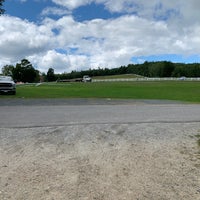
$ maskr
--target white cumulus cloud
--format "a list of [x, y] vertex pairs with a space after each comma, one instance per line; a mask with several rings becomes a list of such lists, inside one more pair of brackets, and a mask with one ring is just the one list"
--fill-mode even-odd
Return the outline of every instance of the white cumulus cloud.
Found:
[[[194, 55], [200, 55], [200, 15], [199, 17], [200, 2], [197, 0], [185, 1], [187, 0], [178, 0], [175, 2], [164, 0], [154, 0], [150, 1], [142, 0], [120, 0], [116, 1], [112, 0], [53, 0], [58, 6], [63, 6], [68, 9], [46, 8], [43, 12], [44, 16], [51, 14], [57, 14], [63, 16], [58, 19], [46, 18], [38, 24], [34, 23], [10, 16], [0, 16], [0, 33], [1, 37], [0, 42], [0, 68], [7, 64], [13, 64], [24, 58], [28, 58], [40, 71], [45, 72], [52, 66], [56, 73], [69, 72], [72, 70], [77, 70], [101, 67], [117, 67], [131, 63], [131, 57], [167, 54]], [[76, 21], [68, 11], [92, 2], [101, 3], [111, 12], [127, 12], [118, 18], [106, 19], [96, 19], [80, 22]]]

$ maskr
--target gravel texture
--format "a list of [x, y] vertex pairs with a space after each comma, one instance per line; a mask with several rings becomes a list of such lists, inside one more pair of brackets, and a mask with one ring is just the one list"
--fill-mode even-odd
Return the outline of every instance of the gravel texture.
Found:
[[[151, 105], [147, 105], [143, 102], [133, 105], [100, 105], [91, 107], [92, 111], [88, 112], [90, 105], [74, 106], [46, 106], [32, 105], [31, 110], [29, 105], [14, 106], [11, 108], [7, 105], [0, 107], [1, 116], [0, 125], [0, 199], [5, 200], [61, 200], [65, 199], [72, 200], [166, 200], [183, 200], [200, 200], [200, 148], [199, 144], [200, 134], [200, 122], [198, 116], [199, 105]], [[50, 113], [55, 114], [55, 118], [51, 118], [49, 123], [40, 116], [46, 110], [47, 119]], [[67, 116], [59, 114], [67, 111], [72, 113]], [[20, 110], [19, 119], [14, 114]], [[34, 108], [37, 112], [37, 116], [40, 120], [36, 120]], [[67, 118], [60, 118], [62, 123], [55, 119], [63, 116]], [[26, 121], [28, 114], [34, 116]], [[95, 109], [99, 111], [101, 106], [101, 112], [97, 112], [94, 117]], [[121, 112], [125, 108], [129, 109], [125, 113]], [[74, 108], [80, 111], [73, 113]], [[176, 115], [181, 117], [175, 121]], [[103, 112], [107, 113], [103, 119]], [[191, 115], [184, 117], [185, 113]], [[154, 116], [161, 111], [159, 116]], [[81, 119], [86, 114], [87, 118]], [[5, 122], [11, 118], [11, 122]], [[38, 110], [42, 110], [41, 114]]]

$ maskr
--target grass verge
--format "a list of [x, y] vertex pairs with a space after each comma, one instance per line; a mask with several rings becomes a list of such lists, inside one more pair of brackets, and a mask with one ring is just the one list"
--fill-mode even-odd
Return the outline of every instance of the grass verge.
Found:
[[47, 84], [45, 83], [38, 86], [32, 85], [23, 85], [17, 86], [17, 93], [15, 96], [9, 95], [0, 95], [0, 98], [107, 98], [130, 99], [152, 99], [169, 100], [173, 100], [189, 102], [200, 103], [200, 82], [169, 82], [118, 82], [84, 83], [55, 83]]

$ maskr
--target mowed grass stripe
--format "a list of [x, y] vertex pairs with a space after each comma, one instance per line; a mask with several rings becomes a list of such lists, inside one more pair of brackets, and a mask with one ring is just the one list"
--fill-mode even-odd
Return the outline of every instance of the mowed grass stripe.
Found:
[[186, 101], [191, 102], [200, 103], [200, 82], [194, 82], [174, 81], [170, 82], [166, 81], [167, 82], [114, 82], [80, 83], [62, 83], [47, 84], [45, 83], [38, 86], [37, 87], [33, 85], [28, 86], [22, 85], [17, 87], [17, 96], [5, 95], [1, 95], [0, 98], [107, 98], [130, 99], [152, 99], [171, 100]]

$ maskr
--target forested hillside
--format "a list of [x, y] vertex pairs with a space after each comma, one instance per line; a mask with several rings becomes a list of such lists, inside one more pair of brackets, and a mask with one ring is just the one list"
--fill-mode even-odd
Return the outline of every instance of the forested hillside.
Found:
[[65, 73], [57, 75], [56, 76], [61, 79], [66, 79], [77, 78], [81, 77], [86, 74], [93, 77], [94, 76], [118, 75], [121, 74], [135, 74], [147, 77], [183, 77], [181, 76], [190, 77], [200, 77], [200, 64], [198, 63], [188, 64], [178, 63], [174, 63], [166, 61], [163, 61], [159, 62], [145, 62], [142, 64], [130, 64], [126, 66], [122, 66], [118, 68], [115, 68], [111, 69], [105, 68], [91, 69], [83, 71], [73, 71], [70, 73]]

